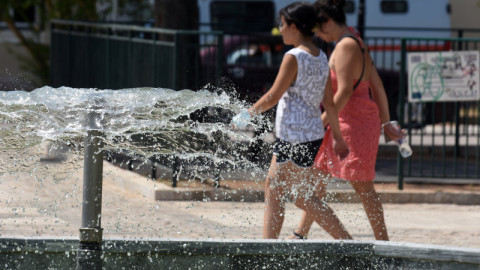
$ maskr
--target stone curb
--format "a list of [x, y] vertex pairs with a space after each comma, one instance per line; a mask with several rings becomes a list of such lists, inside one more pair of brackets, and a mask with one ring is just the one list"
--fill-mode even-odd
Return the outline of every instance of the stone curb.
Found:
[[[262, 202], [264, 199], [264, 190], [234, 190], [222, 188], [175, 188], [156, 181], [148, 180], [134, 172], [120, 169], [108, 163], [105, 163], [106, 169], [109, 173], [105, 174], [104, 181], [110, 181], [116, 186], [155, 200], [166, 201], [227, 201], [250, 202]], [[382, 203], [393, 203], [397, 204], [416, 203], [449, 204], [468, 205], [480, 205], [480, 193], [470, 192], [418, 191], [377, 191], [381, 197]], [[333, 189], [328, 190], [326, 202], [347, 203], [361, 203], [358, 196], [353, 190]]]
[[[264, 191], [256, 190], [227, 190], [222, 188], [205, 190], [197, 189], [172, 188], [171, 190], [156, 190], [153, 199], [163, 201], [167, 200], [178, 201], [230, 201], [253, 202], [263, 202], [264, 198]], [[426, 192], [378, 192], [383, 203], [403, 204], [412, 203], [450, 204], [465, 205], [480, 205], [480, 194], [470, 193], [436, 192], [432, 193]], [[326, 198], [326, 202], [343, 203], [361, 203], [360, 199], [354, 191], [328, 191]]]

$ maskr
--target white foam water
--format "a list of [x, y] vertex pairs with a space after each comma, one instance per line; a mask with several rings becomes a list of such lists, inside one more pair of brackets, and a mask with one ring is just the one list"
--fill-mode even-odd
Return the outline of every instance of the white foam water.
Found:
[[[233, 162], [241, 156], [235, 149], [233, 141], [251, 141], [255, 139], [233, 130], [229, 122], [232, 116], [245, 108], [246, 104], [223, 92], [214, 92], [205, 90], [195, 91], [187, 90], [177, 91], [161, 88], [139, 88], [115, 90], [81, 89], [66, 87], [53, 88], [46, 86], [30, 92], [20, 91], [0, 92], [0, 149], [25, 149], [47, 141], [60, 142], [81, 150], [87, 130], [93, 127], [103, 133], [106, 150], [117, 150], [147, 157], [158, 154], [173, 154], [187, 157], [198, 156], [206, 156], [212, 159], [229, 160]], [[212, 109], [216, 114], [213, 120], [209, 121], [201, 118]], [[94, 123], [88, 123], [88, 117], [94, 113]]]

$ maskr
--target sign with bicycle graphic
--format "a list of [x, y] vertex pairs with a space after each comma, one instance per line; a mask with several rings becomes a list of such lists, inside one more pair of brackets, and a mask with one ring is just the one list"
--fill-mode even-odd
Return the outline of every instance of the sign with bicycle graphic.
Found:
[[409, 102], [427, 102], [434, 101], [438, 102], [457, 101], [471, 101], [480, 99], [479, 72], [479, 51], [440, 51], [436, 52], [413, 52], [407, 53], [408, 65], [408, 96]]

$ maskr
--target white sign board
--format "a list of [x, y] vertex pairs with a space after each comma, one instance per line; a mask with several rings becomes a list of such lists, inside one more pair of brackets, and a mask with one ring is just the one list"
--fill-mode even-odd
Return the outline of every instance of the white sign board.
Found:
[[409, 102], [448, 101], [472, 101], [480, 99], [480, 89], [479, 82], [480, 78], [479, 71], [479, 51], [450, 51], [446, 52], [415, 52], [407, 53], [408, 73], [408, 90]]

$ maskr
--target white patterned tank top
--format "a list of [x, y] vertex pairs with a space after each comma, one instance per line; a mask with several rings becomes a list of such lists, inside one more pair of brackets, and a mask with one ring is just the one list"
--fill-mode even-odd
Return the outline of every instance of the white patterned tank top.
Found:
[[292, 143], [303, 143], [320, 139], [324, 137], [324, 129], [321, 117], [320, 103], [322, 102], [325, 88], [329, 73], [328, 61], [325, 54], [322, 50], [318, 56], [314, 56], [307, 52], [299, 48], [295, 48], [288, 51], [286, 54], [290, 54], [296, 57], [298, 67], [297, 78], [287, 90], [281, 98], [277, 106], [275, 126], [277, 138]]

